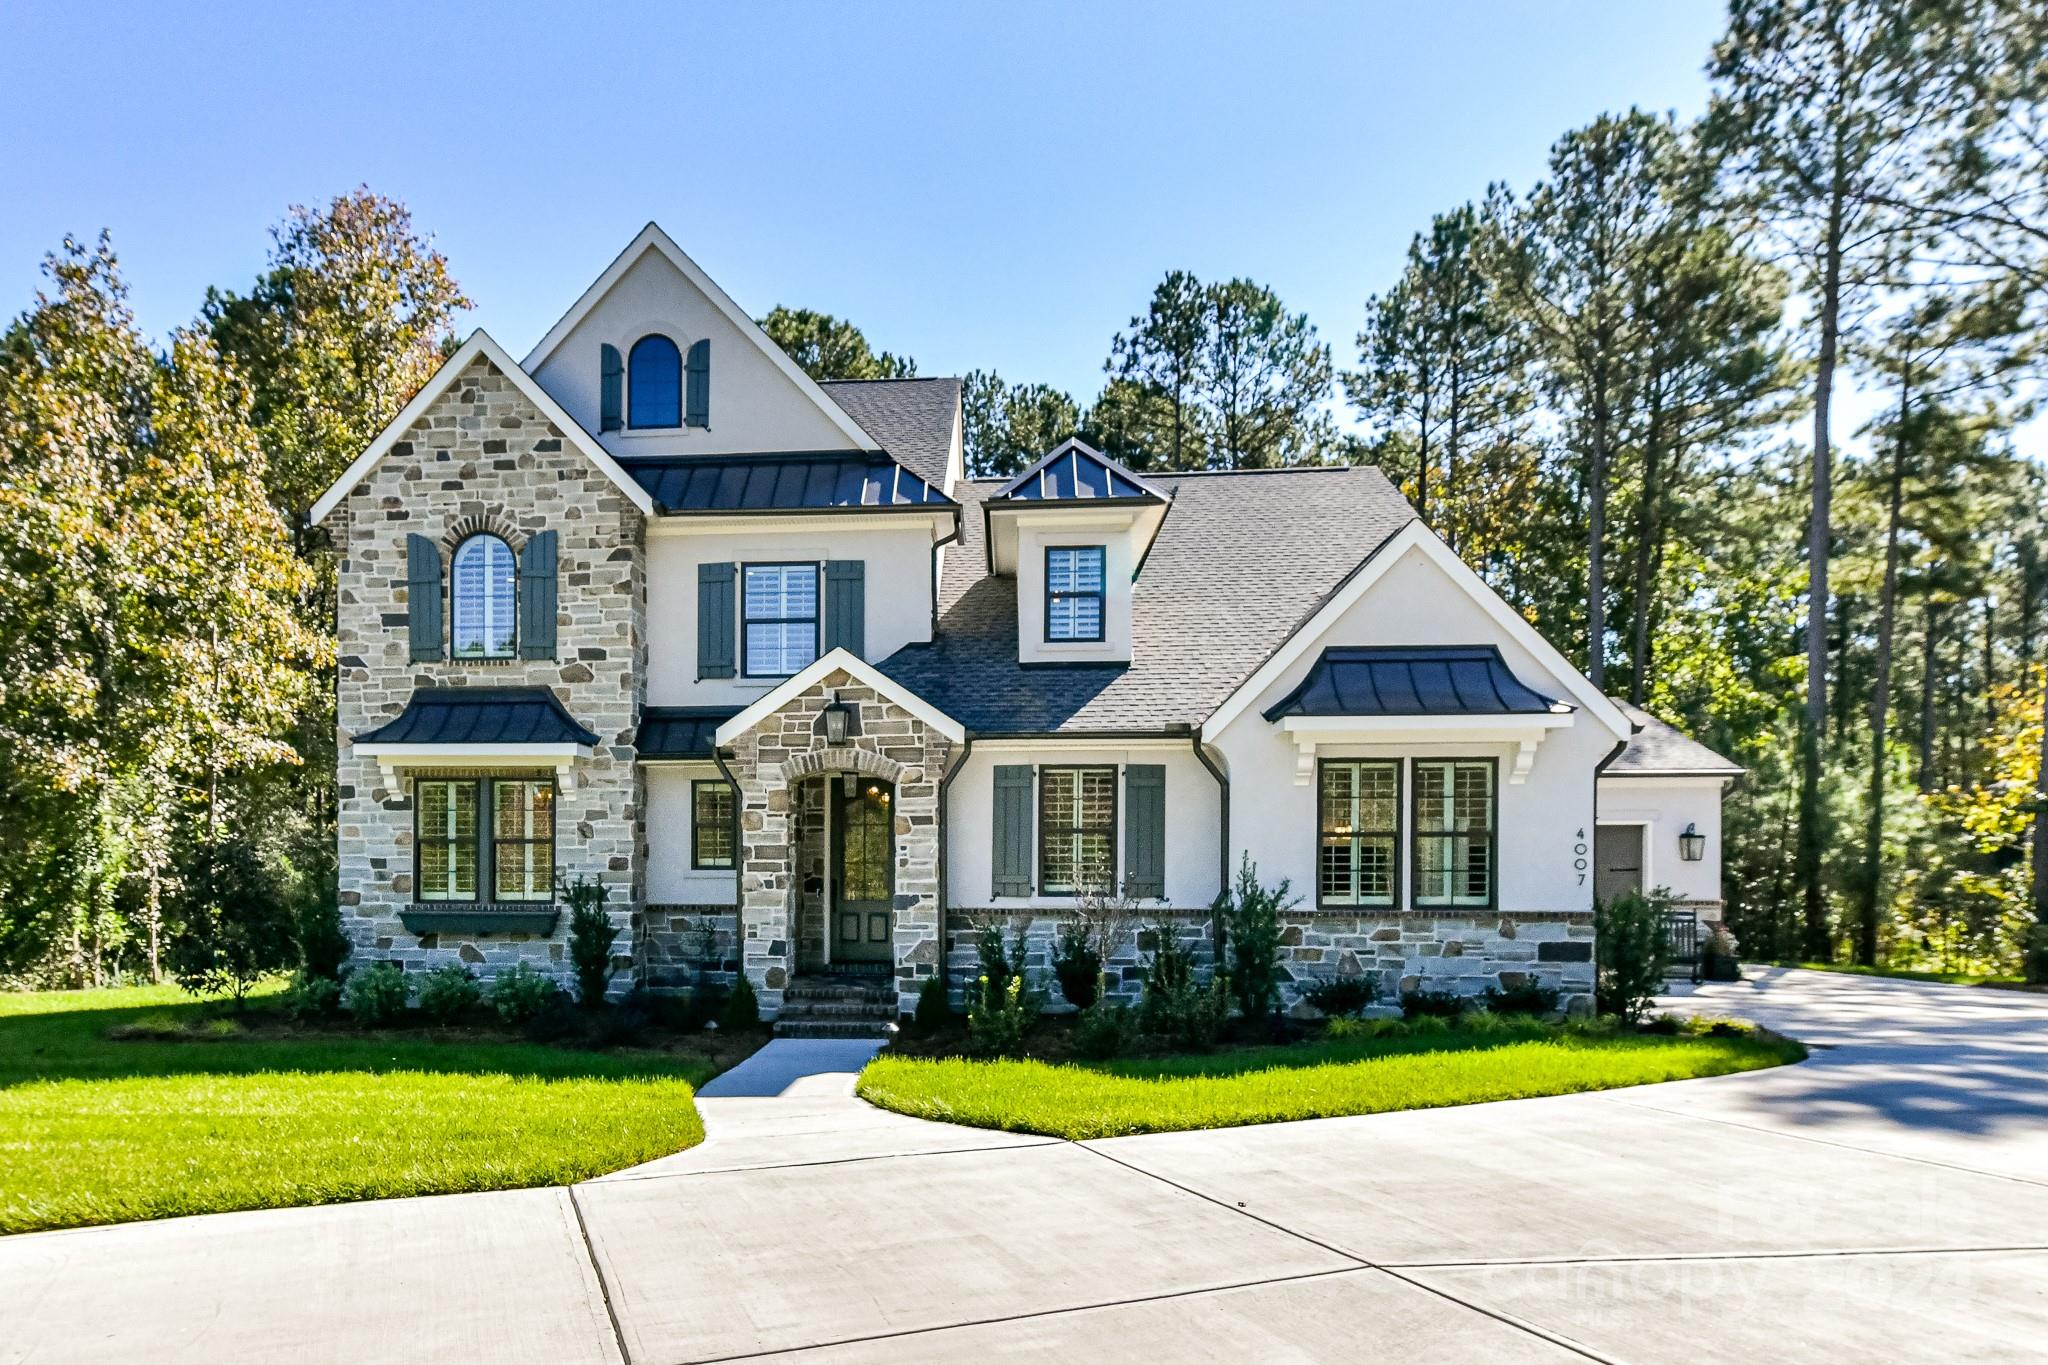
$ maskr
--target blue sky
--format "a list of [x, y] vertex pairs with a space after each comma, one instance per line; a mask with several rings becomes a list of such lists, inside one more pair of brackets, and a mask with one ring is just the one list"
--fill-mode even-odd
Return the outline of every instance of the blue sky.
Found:
[[986, 367], [1093, 396], [1110, 340], [1169, 267], [1262, 280], [1311, 317], [1347, 364], [1365, 297], [1391, 280], [1411, 233], [1496, 179], [1526, 186], [1561, 132], [1629, 103], [1691, 116], [1704, 106], [1703, 62], [1723, 20], [1718, 0], [1473, 0], [1356, 4], [287, 5], [108, 6], [13, 2], [0, 9], [0, 112], [11, 135], [0, 163], [0, 314], [28, 306], [41, 257], [67, 234], [112, 229], [143, 327], [159, 336], [194, 314], [208, 284], [244, 287], [262, 265], [269, 229], [290, 202], [319, 202], [360, 181], [410, 204], [478, 305], [470, 319], [521, 355], [648, 219], [657, 220], [752, 313], [782, 301], [843, 314], [933, 375]]

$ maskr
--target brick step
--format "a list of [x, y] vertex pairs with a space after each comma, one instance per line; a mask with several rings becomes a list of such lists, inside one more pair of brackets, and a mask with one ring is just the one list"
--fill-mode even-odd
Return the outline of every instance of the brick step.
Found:
[[874, 982], [799, 977], [790, 982], [784, 989], [784, 999], [884, 1004], [893, 1009], [897, 999], [897, 990], [893, 983], [885, 980]]
[[886, 1022], [893, 1020], [897, 1012], [895, 1001], [865, 1001], [802, 998], [792, 999], [785, 998], [779, 1016], [785, 1018], [842, 1019], [870, 1019]]
[[844, 1020], [788, 1019], [778, 1018], [774, 1031], [775, 1036], [783, 1038], [820, 1038], [887, 1039], [896, 1035], [894, 1022], [875, 1019], [854, 1021]]

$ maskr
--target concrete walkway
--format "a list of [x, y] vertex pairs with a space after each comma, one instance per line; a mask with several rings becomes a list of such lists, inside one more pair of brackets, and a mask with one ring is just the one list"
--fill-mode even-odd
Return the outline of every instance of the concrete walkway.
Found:
[[2043, 1359], [2048, 1348], [2048, 997], [1765, 970], [1739, 986], [1703, 988], [1687, 1007], [1752, 1014], [1821, 1044], [1812, 1063], [1755, 1075], [1495, 1105], [1076, 1144], [920, 1122], [872, 1110], [850, 1096], [867, 1045], [779, 1041], [703, 1092], [708, 1141], [688, 1152], [576, 1187], [214, 1217], [0, 1239], [0, 1362], [94, 1360], [347, 1362], [461, 1357], [499, 1361], [908, 1360], [1598, 1360], [1640, 1362]]

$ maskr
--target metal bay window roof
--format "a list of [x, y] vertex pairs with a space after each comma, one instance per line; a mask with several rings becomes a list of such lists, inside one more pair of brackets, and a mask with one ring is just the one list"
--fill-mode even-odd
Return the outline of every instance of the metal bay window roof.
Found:
[[958, 505], [916, 474], [886, 456], [868, 453], [823, 451], [732, 456], [627, 457], [618, 461], [626, 473], [653, 498], [659, 511], [670, 514], [817, 511], [906, 507], [950, 508]]
[[715, 746], [715, 733], [719, 725], [738, 713], [738, 707], [649, 707], [643, 709], [642, 721], [636, 736], [636, 748], [639, 759], [710, 759]]
[[1263, 714], [1270, 721], [1289, 716], [1409, 716], [1541, 714], [1568, 708], [1524, 685], [1509, 669], [1495, 646], [1447, 647], [1340, 646], [1325, 649], [1299, 684]]
[[457, 687], [416, 689], [402, 713], [388, 724], [353, 737], [359, 745], [598, 745], [599, 737], [574, 721], [551, 690], [544, 687]]

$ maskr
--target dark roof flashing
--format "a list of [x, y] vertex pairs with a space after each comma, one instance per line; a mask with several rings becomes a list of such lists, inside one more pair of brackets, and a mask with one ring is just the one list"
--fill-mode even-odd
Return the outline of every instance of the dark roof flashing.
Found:
[[399, 716], [387, 724], [354, 737], [355, 744], [490, 744], [515, 746], [569, 744], [595, 748], [600, 737], [576, 722], [549, 688], [535, 687], [445, 687], [416, 689]]
[[1493, 645], [1470, 646], [1334, 646], [1325, 648], [1298, 685], [1262, 714], [1270, 722], [1289, 716], [1400, 716], [1545, 714], [1572, 709], [1520, 682]]

